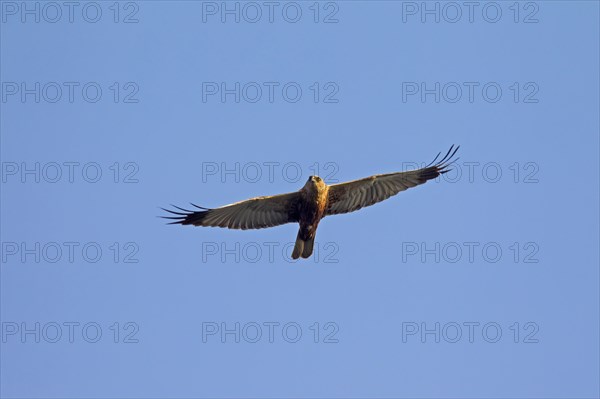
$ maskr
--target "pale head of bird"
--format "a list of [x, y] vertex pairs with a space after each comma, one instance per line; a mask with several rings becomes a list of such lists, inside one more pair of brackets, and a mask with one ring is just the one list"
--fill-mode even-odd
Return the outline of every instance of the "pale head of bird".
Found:
[[309, 176], [309, 177], [304, 187], [304, 189], [312, 191], [320, 191], [324, 190], [327, 186], [323, 180], [318, 176]]

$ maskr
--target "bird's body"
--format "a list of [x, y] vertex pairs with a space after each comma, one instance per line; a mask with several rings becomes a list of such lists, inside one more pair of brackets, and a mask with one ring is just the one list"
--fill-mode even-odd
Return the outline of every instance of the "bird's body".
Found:
[[304, 187], [300, 191], [301, 201], [299, 201], [299, 222], [300, 226], [294, 249], [291, 258], [296, 259], [301, 256], [305, 258], [309, 257], [312, 253], [317, 228], [320, 221], [325, 214], [327, 203], [329, 188], [321, 178], [317, 176], [310, 176]]
[[195, 205], [200, 211], [187, 210], [177, 207], [181, 212], [165, 210], [178, 216], [165, 217], [175, 220], [174, 224], [230, 228], [235, 229], [260, 229], [288, 223], [299, 223], [299, 229], [294, 249], [292, 253], [292, 259], [307, 258], [312, 254], [317, 229], [320, 222], [325, 216], [351, 212], [384, 200], [402, 191], [426, 182], [448, 171], [448, 166], [453, 162], [452, 158], [458, 149], [452, 146], [446, 155], [437, 164], [433, 165], [440, 153], [429, 166], [417, 170], [370, 176], [366, 178], [328, 186], [319, 176], [311, 176], [303, 187], [298, 192], [271, 196], [258, 197], [214, 209], [203, 208]]

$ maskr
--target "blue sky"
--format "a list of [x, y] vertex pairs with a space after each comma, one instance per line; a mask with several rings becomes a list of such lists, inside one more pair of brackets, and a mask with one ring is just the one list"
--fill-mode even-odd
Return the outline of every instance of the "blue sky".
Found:
[[[459, 3], [377, 1], [238, 3], [176, 1], [104, 2], [74, 4], [1, 1], [1, 39], [1, 316], [0, 396], [6, 397], [485, 397], [598, 397], [599, 393], [599, 7], [597, 2], [478, 2], [471, 8]], [[288, 257], [298, 228], [296, 224], [252, 232], [164, 225], [159, 207], [195, 203], [213, 208], [251, 197], [295, 191], [315, 172], [329, 183], [407, 169], [428, 162], [452, 144], [461, 144], [456, 171], [361, 212], [327, 218], [320, 225], [314, 257], [294, 263]]]

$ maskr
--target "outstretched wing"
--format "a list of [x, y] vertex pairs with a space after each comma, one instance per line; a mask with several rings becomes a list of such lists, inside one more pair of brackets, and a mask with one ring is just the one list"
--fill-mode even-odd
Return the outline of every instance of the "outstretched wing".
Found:
[[326, 208], [325, 215], [332, 215], [352, 212], [385, 200], [407, 189], [424, 183], [429, 180], [433, 179], [440, 175], [449, 171], [448, 167], [454, 162], [453, 158], [459, 148], [452, 146], [447, 153], [439, 162], [435, 163], [441, 153], [426, 167], [421, 169], [411, 171], [377, 175], [354, 181], [332, 185], [330, 186], [328, 196], [328, 204]]
[[236, 229], [257, 229], [271, 227], [292, 222], [298, 222], [299, 215], [298, 204], [301, 199], [299, 193], [288, 193], [279, 195], [258, 197], [213, 209], [205, 208], [192, 204], [201, 211], [183, 209], [175, 206], [181, 212], [162, 209], [177, 216], [164, 217], [164, 218], [176, 220], [169, 224], [175, 224], [216, 227]]

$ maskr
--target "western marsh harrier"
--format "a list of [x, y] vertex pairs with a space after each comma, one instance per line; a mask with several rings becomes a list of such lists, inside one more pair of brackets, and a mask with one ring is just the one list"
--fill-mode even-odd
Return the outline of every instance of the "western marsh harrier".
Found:
[[447, 154], [436, 163], [441, 153], [426, 167], [410, 171], [376, 175], [361, 179], [328, 186], [319, 176], [310, 176], [307, 182], [299, 191], [280, 195], [258, 197], [213, 209], [205, 208], [192, 204], [198, 211], [174, 207], [182, 212], [162, 209], [177, 216], [165, 216], [164, 218], [176, 220], [172, 224], [217, 227], [236, 229], [255, 229], [266, 228], [289, 223], [299, 223], [299, 231], [292, 255], [293, 259], [311, 257], [317, 228], [322, 218], [326, 216], [352, 212], [385, 200], [407, 189], [424, 183], [449, 171], [449, 166], [454, 162], [453, 158], [460, 147], [451, 146]]

